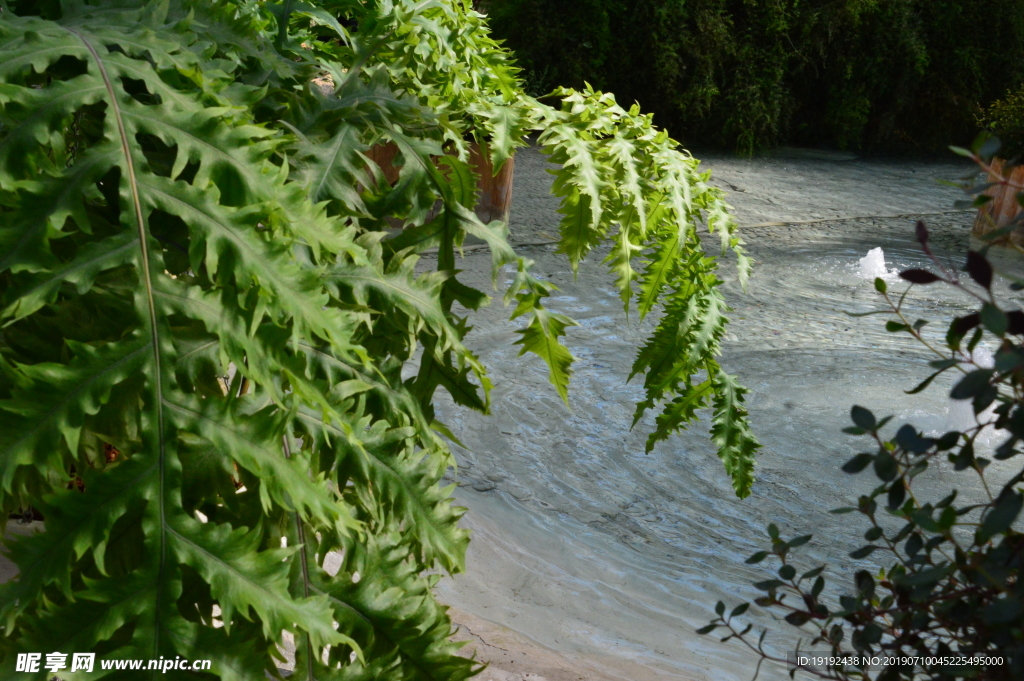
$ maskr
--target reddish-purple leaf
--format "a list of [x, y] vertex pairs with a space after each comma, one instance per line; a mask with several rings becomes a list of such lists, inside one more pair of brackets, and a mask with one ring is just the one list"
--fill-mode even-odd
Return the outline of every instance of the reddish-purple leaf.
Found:
[[908, 269], [899, 273], [900, 278], [915, 284], [929, 284], [937, 281], [941, 281], [940, 277], [930, 271], [922, 269]]
[[978, 313], [972, 313], [972, 314], [962, 317], [954, 319], [952, 326], [954, 334], [961, 337], [965, 336], [970, 330], [976, 327], [981, 323], [980, 314]]
[[1008, 324], [1007, 332], [1014, 335], [1024, 335], [1024, 313], [1020, 310], [1015, 310], [1006, 313]]
[[971, 278], [985, 289], [989, 289], [992, 283], [993, 271], [991, 266], [985, 257], [976, 251], [969, 250], [967, 256], [966, 269]]

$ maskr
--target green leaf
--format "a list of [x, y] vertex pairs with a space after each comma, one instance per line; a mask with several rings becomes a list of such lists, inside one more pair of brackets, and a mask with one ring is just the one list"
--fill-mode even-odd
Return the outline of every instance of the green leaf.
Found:
[[1024, 494], [1007, 490], [999, 496], [994, 506], [986, 515], [978, 531], [978, 541], [982, 543], [988, 541], [997, 535], [1005, 532], [1016, 519], [1024, 505]]
[[887, 321], [886, 324], [886, 331], [893, 333], [910, 330], [911, 327], [908, 325], [893, 321]]
[[670, 236], [659, 244], [654, 258], [648, 265], [643, 275], [638, 301], [638, 309], [641, 319], [653, 309], [658, 297], [668, 282], [681, 250], [683, 241], [678, 233]]
[[810, 541], [814, 536], [809, 534], [807, 535], [803, 535], [796, 537], [788, 542], [790, 548], [796, 548], [805, 544]]
[[717, 372], [712, 380], [718, 392], [713, 399], [713, 412], [711, 433], [712, 441], [718, 448], [719, 456], [725, 465], [726, 471], [732, 479], [737, 496], [744, 498], [749, 495], [754, 479], [755, 453], [762, 447], [751, 431], [747, 418], [747, 413], [743, 405], [746, 389], [739, 385], [735, 378], [722, 372]]
[[281, 549], [257, 552], [259, 537], [255, 532], [195, 521], [183, 515], [174, 518], [169, 524], [169, 547], [183, 563], [190, 565], [210, 584], [211, 592], [220, 604], [225, 627], [230, 627], [233, 614], [236, 610], [242, 617], [250, 618], [250, 610], [261, 619], [264, 628], [263, 635], [271, 638], [284, 629], [294, 630], [296, 623], [314, 638], [314, 645], [318, 647], [329, 644], [352, 643], [351, 639], [333, 629], [328, 600], [322, 597], [293, 600], [286, 590], [288, 564], [283, 558], [293, 552]]
[[394, 534], [382, 533], [364, 542], [347, 544], [343, 547], [342, 562], [336, 577], [331, 579], [323, 569], [313, 570], [314, 593], [325, 595], [332, 608], [341, 633], [352, 638], [362, 650], [365, 661], [351, 662], [344, 648], [333, 654], [348, 667], [349, 677], [362, 680], [419, 678], [465, 680], [479, 668], [472, 660], [455, 654], [460, 646], [447, 640], [452, 630], [452, 623], [443, 607], [430, 595], [433, 581], [418, 574], [416, 568], [408, 563], [406, 549]]
[[557, 251], [566, 254], [575, 274], [582, 259], [590, 250], [600, 242], [602, 234], [596, 230], [593, 223], [594, 213], [592, 209], [593, 200], [590, 195], [582, 194], [577, 188], [573, 187], [564, 199], [558, 212], [563, 215], [559, 226], [560, 240]]
[[334, 450], [339, 479], [351, 480], [367, 503], [380, 508], [384, 519], [396, 525], [404, 522], [406, 535], [414, 541], [414, 549], [424, 564], [431, 564], [436, 557], [448, 571], [461, 571], [469, 533], [457, 526], [463, 510], [451, 504], [450, 494], [437, 486], [450, 462], [440, 451], [418, 452], [407, 446], [389, 447], [383, 445], [391, 436], [401, 443], [406, 435], [402, 430], [388, 432], [382, 421], [368, 428], [364, 422], [353, 423], [351, 431], [364, 433], [362, 442], [355, 440], [349, 432], [323, 419], [322, 415], [304, 408], [297, 416], [305, 432], [318, 442]]
[[513, 319], [524, 314], [529, 314], [529, 321], [526, 327], [516, 332], [522, 337], [514, 343], [521, 346], [520, 356], [530, 351], [542, 358], [549, 367], [549, 380], [568, 407], [568, 385], [573, 357], [567, 348], [559, 342], [559, 337], [564, 336], [566, 327], [577, 325], [574, 321], [563, 315], [552, 313], [543, 307], [535, 295], [522, 297], [512, 317]]
[[952, 365], [946, 366], [931, 374], [927, 378], [912, 389], [908, 391], [903, 391], [907, 394], [916, 394], [921, 392], [929, 386], [934, 379], [946, 371], [950, 366], [955, 366], [956, 360]]
[[964, 400], [973, 398], [988, 386], [995, 372], [989, 369], [978, 369], [969, 373], [961, 379], [953, 388], [950, 393], [951, 398], [957, 400]]
[[1001, 337], [1005, 335], [1008, 328], [1008, 320], [1005, 313], [989, 303], [985, 303], [980, 312], [982, 323], [986, 329], [995, 335]]
[[876, 421], [873, 413], [865, 408], [854, 405], [851, 410], [851, 420], [859, 427], [866, 431], [870, 431], [876, 429]]
[[43, 363], [21, 367], [21, 371], [30, 382], [31, 389], [14, 393], [11, 400], [0, 401], [0, 408], [5, 426], [0, 433], [0, 482], [4, 495], [13, 495], [18, 505], [30, 505], [28, 490], [36, 485], [30, 481], [53, 469], [63, 469], [61, 456], [62, 446], [77, 454], [81, 430], [87, 418], [95, 414], [108, 402], [115, 387], [139, 373], [152, 370], [152, 347], [144, 335], [137, 333], [122, 341], [94, 347], [76, 343], [74, 359], [66, 365]]
[[869, 453], [859, 453], [842, 466], [842, 470], [847, 473], [852, 474], [858, 473], [865, 469], [868, 465], [874, 461], [875, 456]]
[[849, 553], [850, 557], [856, 559], [861, 559], [866, 557], [872, 553], [880, 547], [872, 545], [867, 545]]

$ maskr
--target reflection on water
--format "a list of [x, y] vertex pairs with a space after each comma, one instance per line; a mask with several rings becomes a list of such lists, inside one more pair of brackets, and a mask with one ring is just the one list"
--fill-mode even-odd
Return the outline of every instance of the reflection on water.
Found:
[[[911, 397], [903, 393], [927, 375], [930, 355], [905, 334], [886, 334], [883, 315], [855, 319], [845, 314], [881, 308], [880, 299], [863, 275], [866, 265], [881, 273], [929, 265], [913, 240], [913, 222], [891, 224], [845, 223], [841, 227], [805, 226], [764, 229], [747, 236], [758, 264], [745, 295], [733, 281], [725, 285], [734, 313], [721, 364], [750, 388], [748, 403], [753, 427], [764, 445], [752, 497], [737, 501], [701, 423], [644, 455], [644, 441], [653, 424], [652, 414], [630, 431], [634, 405], [642, 393], [640, 379], [626, 384], [634, 349], [653, 326], [653, 318], [639, 323], [633, 310], [627, 319], [596, 254], [573, 281], [563, 257], [541, 250], [529, 254], [562, 291], [549, 306], [580, 321], [569, 333], [568, 344], [576, 359], [567, 409], [550, 386], [541, 361], [518, 358], [514, 323], [500, 304], [482, 313], [468, 342], [489, 368], [495, 384], [493, 415], [487, 418], [444, 403], [438, 414], [468, 448], [455, 448], [460, 465], [458, 499], [470, 509], [465, 522], [474, 530], [467, 573], [439, 585], [441, 599], [512, 628], [552, 648], [595, 657], [605, 656], [636, 665], [626, 678], [749, 679], [755, 661], [739, 647], [696, 636], [693, 630], [706, 623], [718, 598], [731, 602], [755, 596], [750, 582], [765, 578], [762, 567], [745, 565], [744, 559], [765, 544], [764, 526], [774, 519], [788, 536], [813, 532], [816, 540], [802, 550], [807, 569], [825, 561], [842, 572], [866, 563], [848, 558], [864, 529], [846, 517], [824, 513], [874, 486], [867, 475], [849, 477], [838, 467], [867, 442], [841, 433], [853, 404], [865, 405], [879, 415], [896, 414], [894, 427], [909, 420], [925, 431], [941, 429], [949, 419], [948, 382]], [[917, 288], [903, 306], [908, 317], [944, 322], [971, 303], [961, 292], [938, 285]], [[941, 257], [962, 255], [967, 245], [967, 228], [933, 226], [933, 247]], [[927, 484], [939, 492], [957, 483], [970, 496], [974, 481], [942, 463]], [[484, 288], [489, 277], [485, 256], [465, 261]], [[946, 324], [936, 323], [924, 328], [925, 336], [940, 341]], [[792, 643], [773, 633], [779, 651]]]

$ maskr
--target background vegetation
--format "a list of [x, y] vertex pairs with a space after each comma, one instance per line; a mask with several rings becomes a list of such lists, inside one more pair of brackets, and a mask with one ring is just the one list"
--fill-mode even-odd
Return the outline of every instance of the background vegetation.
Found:
[[688, 144], [714, 144], [745, 152], [780, 143], [863, 149], [939, 150], [949, 143], [968, 144], [978, 129], [977, 119], [985, 107], [1024, 83], [1024, 4], [1014, 0], [581, 0], [569, 3], [556, 0], [493, 0], [486, 5], [496, 37], [505, 39], [523, 65], [532, 94], [539, 95], [557, 85], [578, 87], [586, 81], [655, 113], [658, 123]]
[[1017, 90], [1010, 93], [1005, 97], [991, 104], [984, 113], [981, 120], [989, 132], [993, 133], [1001, 142], [1000, 157], [1019, 160], [1024, 153], [1024, 86]]

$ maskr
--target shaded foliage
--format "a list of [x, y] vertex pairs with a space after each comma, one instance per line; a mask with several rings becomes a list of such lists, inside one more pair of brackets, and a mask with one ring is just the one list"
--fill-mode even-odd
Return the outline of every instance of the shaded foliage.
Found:
[[584, 81], [614, 91], [622, 101], [636, 101], [657, 116], [658, 122], [688, 143], [718, 144], [746, 153], [778, 142], [856, 148], [940, 149], [951, 140], [966, 143], [976, 132], [975, 118], [983, 108], [1024, 81], [1024, 6], [1014, 0], [735, 0], [589, 0], [580, 4], [547, 0], [501, 0], [488, 5], [496, 33], [514, 49], [538, 93], [557, 85], [580, 87]]
[[1016, 91], [1008, 93], [1005, 97], [995, 102], [982, 114], [980, 122], [990, 132], [997, 136], [1002, 143], [1001, 156], [1008, 159], [1015, 159], [1019, 161], [1024, 154], [1024, 86]]

